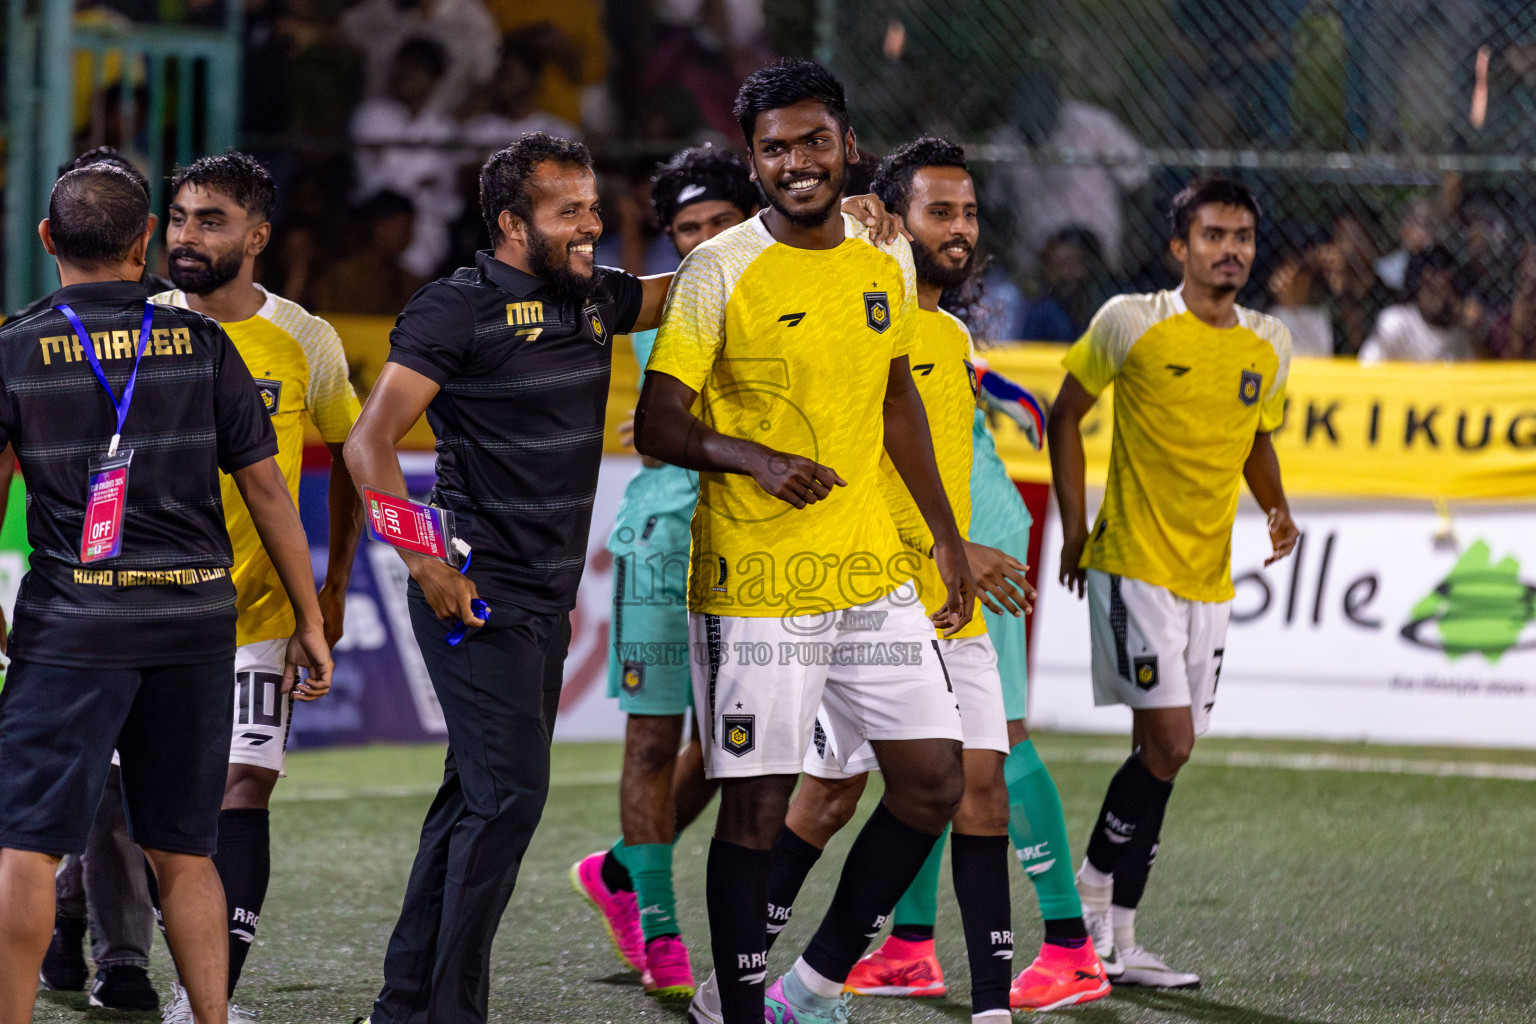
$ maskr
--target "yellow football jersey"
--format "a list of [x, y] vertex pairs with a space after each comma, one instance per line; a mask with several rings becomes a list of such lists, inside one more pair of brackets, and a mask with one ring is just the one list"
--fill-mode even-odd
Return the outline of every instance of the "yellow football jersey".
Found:
[[1080, 565], [1152, 583], [1190, 600], [1217, 602], [1233, 598], [1230, 564], [1232, 528], [1239, 498], [1242, 471], [1257, 432], [1271, 432], [1282, 424], [1291, 351], [1289, 329], [1272, 317], [1237, 306], [1238, 325], [1227, 329], [1213, 328], [1188, 311], [1179, 290], [1117, 297], [1105, 304], [1062, 363], [1091, 395], [1114, 383], [1114, 431], [1105, 497]]
[[[918, 310], [915, 346], [909, 357], [912, 373], [924, 405], [941, 480], [962, 537], [967, 539], [971, 512], [970, 483], [976, 391], [970, 332], [962, 322], [946, 311]], [[882, 454], [882, 489], [903, 542], [924, 555], [915, 578], [925, 610], [931, 615], [944, 605], [948, 592], [931, 554], [933, 538], [915, 503], [888, 456]], [[954, 638], [986, 634], [985, 618], [973, 607], [973, 618]]]
[[[239, 322], [221, 324], [248, 367], [271, 417], [278, 441], [278, 464], [297, 504], [304, 443], [303, 416], [307, 414], [326, 443], [343, 443], [361, 410], [350, 380], [341, 340], [330, 325], [293, 302], [270, 293], [255, 316]], [[232, 478], [221, 473], [222, 502], [234, 557], [233, 577], [237, 595], [237, 644], [242, 645], [291, 636], [295, 626], [294, 614], [281, 581], [260, 540], [248, 510]], [[187, 308], [186, 295], [177, 289], [154, 296], [154, 301]]]
[[835, 487], [828, 498], [799, 510], [768, 494], [747, 474], [701, 473], [692, 531], [689, 609], [730, 616], [765, 617], [830, 611], [864, 604], [888, 593], [914, 574], [918, 558], [902, 545], [880, 490], [880, 460], [883, 449], [883, 407], [891, 360], [910, 353], [915, 326], [916, 278], [906, 239], [878, 248], [869, 242], [865, 227], [845, 215], [846, 240], [830, 250], [808, 250], [777, 243], [757, 216], [717, 236], [691, 252], [675, 277], [647, 371], [669, 374], [699, 392], [698, 415], [718, 431], [812, 459], [836, 471], [849, 486]]

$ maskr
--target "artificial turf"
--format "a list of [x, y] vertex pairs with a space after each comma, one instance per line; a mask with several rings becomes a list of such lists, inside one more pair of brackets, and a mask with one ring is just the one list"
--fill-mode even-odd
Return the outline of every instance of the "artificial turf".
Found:
[[[1092, 1024], [1190, 1021], [1253, 1024], [1536, 1021], [1536, 856], [1536, 756], [1529, 752], [1403, 749], [1316, 743], [1203, 740], [1174, 790], [1156, 870], [1137, 921], [1140, 940], [1175, 966], [1204, 975], [1201, 991], [1161, 993], [1125, 988], [1096, 1003], [1057, 1014]], [[439, 747], [378, 747], [293, 753], [272, 811], [274, 877], [236, 1002], [259, 1012], [262, 1024], [347, 1022], [368, 1011], [425, 808], [442, 761]], [[554, 749], [554, 789], [492, 954], [492, 1021], [684, 1021], [684, 1007], [649, 1000], [616, 958], [590, 908], [569, 889], [569, 864], [615, 838], [619, 749], [616, 744], [561, 744]], [[1074, 844], [1083, 841], [1124, 743], [1107, 737], [1037, 736], [1037, 745], [1058, 782]], [[963, 942], [946, 870], [938, 923], [938, 947], [950, 993], [941, 1000], [857, 999], [854, 1022], [967, 1021], [969, 1009]], [[709, 965], [703, 893], [708, 827], [695, 826], [676, 848], [679, 915], [701, 980]], [[818, 921], [853, 833], [849, 828], [813, 873], [769, 967], [785, 970]], [[149, 1015], [87, 1009], [84, 993], [40, 993], [36, 1022], [157, 1019]], [[1039, 940], [1039, 914], [1023, 872], [1013, 873], [1017, 971], [1032, 957]], [[163, 995], [169, 988], [168, 959], [159, 940], [150, 973]]]

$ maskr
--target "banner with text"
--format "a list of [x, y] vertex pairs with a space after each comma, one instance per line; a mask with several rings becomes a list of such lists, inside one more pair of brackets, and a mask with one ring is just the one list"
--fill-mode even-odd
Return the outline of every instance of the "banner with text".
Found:
[[[1427, 510], [1302, 505], [1294, 511], [1304, 535], [1292, 557], [1262, 569], [1269, 547], [1264, 519], [1246, 503], [1234, 531], [1234, 600], [1211, 728], [1213, 734], [1536, 748], [1536, 536], [1528, 510], [1485, 507], [1446, 518]], [[1087, 606], [1056, 584], [1060, 539], [1059, 522], [1052, 514], [1043, 546], [1031, 688], [1030, 725], [1046, 729], [1129, 732], [1130, 714], [1124, 707], [1093, 707]]]
[[[1362, 365], [1352, 359], [1294, 359], [1289, 379], [1286, 420], [1273, 436], [1287, 490], [1292, 496], [1358, 496], [1445, 499], [1527, 499], [1536, 496], [1536, 366], [1514, 363], [1384, 364]], [[1049, 401], [1055, 396], [1065, 375], [1060, 363], [1067, 346], [1035, 344], [989, 350], [985, 353], [989, 366]], [[1083, 422], [1089, 485], [1103, 485], [1111, 448], [1113, 388], [1106, 390]], [[1006, 420], [994, 425], [999, 449], [1015, 479], [1050, 482], [1049, 454], [1033, 450], [1016, 424]]]

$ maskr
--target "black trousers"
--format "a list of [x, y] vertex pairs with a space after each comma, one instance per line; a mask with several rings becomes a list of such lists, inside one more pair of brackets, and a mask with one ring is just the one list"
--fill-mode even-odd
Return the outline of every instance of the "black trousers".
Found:
[[400, 917], [389, 942], [384, 965], [384, 985], [371, 1013], [372, 1024], [470, 1024], [487, 1020], [490, 952], [497, 927], [513, 891], [519, 868], [545, 805], [549, 779], [549, 750], [570, 634], [568, 616], [532, 612], [494, 601], [487, 625], [455, 648], [443, 641], [451, 624], [437, 620], [414, 583], [408, 596], [413, 627], [447, 723], [449, 743], [443, 780], [424, 822]]

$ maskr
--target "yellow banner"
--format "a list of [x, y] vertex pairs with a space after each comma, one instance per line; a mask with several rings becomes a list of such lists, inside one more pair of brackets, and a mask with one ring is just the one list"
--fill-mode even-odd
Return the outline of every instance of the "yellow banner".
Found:
[[[1285, 423], [1274, 435], [1287, 492], [1293, 496], [1452, 499], [1524, 499], [1536, 498], [1536, 363], [1359, 364], [1355, 360], [1298, 359], [1292, 362]], [[1034, 391], [1046, 403], [1053, 399], [1064, 375], [1060, 365], [1065, 345], [1029, 344], [988, 350], [986, 356], [992, 368]], [[363, 394], [371, 387], [388, 353], [388, 333], [394, 321], [384, 318], [332, 316]], [[622, 453], [617, 427], [633, 414], [638, 376], [626, 335], [615, 338], [613, 382], [608, 403], [606, 450]], [[1015, 480], [1050, 481], [1047, 453], [1033, 451], [1015, 424], [1004, 419], [993, 424], [999, 450]], [[1111, 446], [1113, 393], [1109, 388], [1083, 422], [1090, 486], [1104, 482]], [[432, 437], [423, 419], [404, 440], [403, 447], [432, 447]]]
[[[1382, 364], [1363, 366], [1353, 360], [1298, 358], [1291, 364], [1285, 422], [1273, 436], [1287, 493], [1294, 496], [1355, 496], [1445, 499], [1530, 499], [1536, 496], [1536, 365], [1518, 363]], [[1033, 344], [986, 351], [989, 366], [1050, 402], [1062, 382], [1064, 345]], [[1083, 422], [1089, 485], [1103, 484], [1111, 449], [1113, 393], [1107, 389]], [[1007, 420], [994, 425], [999, 451], [1015, 479], [1048, 482], [1051, 475], [1047, 453], [1033, 451], [1016, 425]]]

